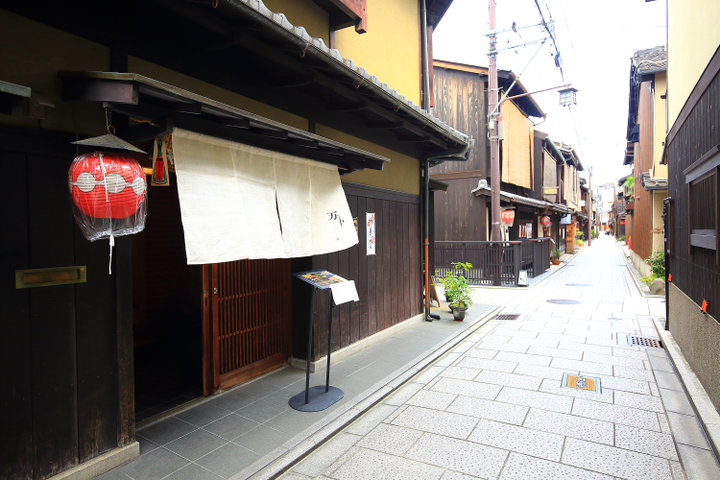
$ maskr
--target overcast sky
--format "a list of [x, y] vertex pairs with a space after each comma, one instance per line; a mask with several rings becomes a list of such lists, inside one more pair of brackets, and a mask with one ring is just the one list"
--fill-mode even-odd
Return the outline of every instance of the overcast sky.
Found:
[[[518, 75], [525, 69], [520, 80], [529, 92], [569, 83], [578, 89], [578, 104], [570, 109], [558, 106], [558, 91], [534, 94], [534, 99], [547, 115], [546, 121], [535, 128], [549, 134], [553, 140], [572, 144], [581, 157], [582, 164], [593, 168], [593, 186], [616, 180], [631, 171], [622, 165], [626, 140], [630, 59], [634, 51], [666, 44], [666, 24], [665, 1], [625, 0], [538, 0], [547, 21], [552, 15], [554, 34], [558, 42], [564, 79], [553, 61], [554, 48], [550, 40], [540, 47], [539, 43], [502, 51], [498, 57], [498, 68], [514, 71]], [[455, 0], [433, 34], [434, 59], [454, 61], [487, 67], [488, 0]], [[509, 29], [514, 21], [519, 27], [540, 23], [540, 17], [535, 0], [497, 0], [497, 30]], [[498, 35], [498, 49], [538, 40], [547, 36], [539, 26]]]

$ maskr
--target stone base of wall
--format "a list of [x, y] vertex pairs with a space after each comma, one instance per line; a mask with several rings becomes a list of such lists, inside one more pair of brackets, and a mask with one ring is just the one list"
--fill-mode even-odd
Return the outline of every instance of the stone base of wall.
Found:
[[720, 323], [710, 315], [702, 313], [699, 306], [671, 282], [669, 294], [670, 319], [669, 317], [670, 330], [683, 355], [703, 386], [716, 409], [720, 412]]

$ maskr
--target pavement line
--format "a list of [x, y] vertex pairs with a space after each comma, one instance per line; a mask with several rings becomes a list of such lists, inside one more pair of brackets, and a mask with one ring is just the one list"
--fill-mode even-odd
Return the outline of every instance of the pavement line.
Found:
[[230, 480], [269, 480], [278, 478], [335, 435], [421, 372], [426, 367], [460, 343], [490, 321], [504, 306], [498, 305], [487, 312], [472, 326], [464, 330], [414, 363], [401, 368], [399, 373], [389, 380], [383, 380], [377, 385], [370, 388], [371, 392], [345, 411], [337, 412], [337, 416], [322, 426], [313, 434], [308, 435], [304, 433], [299, 434], [306, 438], [283, 454], [268, 463], [254, 472], [247, 472], [251, 467], [232, 476]]

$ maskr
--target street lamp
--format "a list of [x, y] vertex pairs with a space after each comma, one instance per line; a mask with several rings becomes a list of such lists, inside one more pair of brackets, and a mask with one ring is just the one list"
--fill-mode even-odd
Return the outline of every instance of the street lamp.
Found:
[[560, 105], [565, 107], [567, 106], [576, 105], [577, 101], [576, 97], [577, 89], [571, 87], [559, 90], [559, 101]]

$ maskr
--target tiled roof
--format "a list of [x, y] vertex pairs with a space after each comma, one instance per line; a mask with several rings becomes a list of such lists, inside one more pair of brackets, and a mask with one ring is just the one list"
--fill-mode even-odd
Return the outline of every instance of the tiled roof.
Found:
[[643, 75], [667, 71], [667, 53], [664, 45], [637, 51], [633, 54], [632, 63], [638, 75]]
[[389, 97], [401, 108], [405, 109], [409, 114], [418, 118], [424, 118], [424, 123], [443, 133], [458, 143], [466, 145], [471, 144], [471, 140], [468, 135], [458, 131], [421, 108], [373, 75], [369, 74], [364, 68], [357, 65], [350, 59], [343, 58], [338, 49], [330, 49], [325, 43], [323, 39], [310, 36], [303, 26], [295, 26], [281, 13], [276, 13], [267, 8], [261, 0], [231, 0], [239, 5], [242, 4], [271, 21], [277, 26], [282, 28], [297, 41], [303, 43], [306, 49], [313, 49], [328, 62], [332, 63], [346, 71], [347, 75], [360, 78], [357, 79], [372, 84], [377, 93]]

